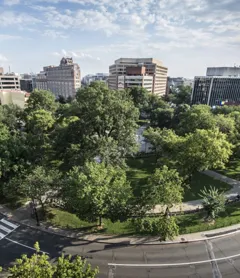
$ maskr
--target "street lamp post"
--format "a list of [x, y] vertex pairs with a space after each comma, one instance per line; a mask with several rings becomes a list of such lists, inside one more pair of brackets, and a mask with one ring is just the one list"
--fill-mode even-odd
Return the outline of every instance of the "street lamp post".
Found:
[[37, 223], [37, 226], [40, 226], [40, 223], [37, 210], [34, 200], [33, 198], [33, 207], [36, 219]]

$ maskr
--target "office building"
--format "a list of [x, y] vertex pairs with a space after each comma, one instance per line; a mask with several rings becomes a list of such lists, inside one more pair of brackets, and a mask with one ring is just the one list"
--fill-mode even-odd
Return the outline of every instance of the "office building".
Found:
[[235, 77], [240, 77], [240, 67], [236, 67], [236, 66], [234, 67], [209, 67], [208, 66], [206, 75], [209, 76], [218, 76]]
[[114, 64], [109, 67], [109, 75], [108, 84], [110, 89], [119, 90], [117, 89], [127, 88], [135, 86], [140, 86], [146, 88], [149, 92], [160, 95], [164, 95], [166, 93], [167, 75], [168, 69], [164, 66], [163, 66], [162, 62], [152, 58], [121, 58], [116, 60]]
[[26, 91], [30, 93], [31, 92], [33, 91], [33, 79], [32, 81], [33, 75], [29, 74], [24, 73], [26, 74], [21, 74], [20, 77], [20, 87], [22, 91]]
[[216, 76], [198, 76], [200, 77], [195, 77], [194, 81], [194, 85], [192, 93], [191, 100], [192, 104], [205, 104], [209, 105], [213, 107], [223, 105], [240, 105], [240, 77]]
[[8, 73], [4, 74], [4, 72], [3, 68], [0, 68], [0, 90], [5, 90], [3, 91], [12, 90], [20, 90], [20, 80], [19, 76], [18, 76], [14, 73]]
[[82, 78], [82, 84], [88, 86], [86, 85], [90, 85], [92, 82], [97, 81], [101, 81], [107, 84], [108, 80], [108, 78], [109, 74], [107, 73], [97, 73], [95, 74], [89, 74]]
[[36, 89], [48, 90], [52, 92], [56, 97], [61, 96], [66, 97], [64, 98], [71, 97], [75, 97], [77, 91], [81, 86], [81, 81], [80, 68], [78, 64], [74, 63], [72, 58], [62, 58], [59, 66], [48, 66], [44, 67], [42, 71], [36, 76]]

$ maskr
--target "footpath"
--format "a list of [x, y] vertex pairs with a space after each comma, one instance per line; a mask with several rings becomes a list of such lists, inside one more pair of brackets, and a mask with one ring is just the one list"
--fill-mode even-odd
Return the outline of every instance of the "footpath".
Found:
[[[35, 220], [31, 216], [31, 210], [28, 204], [22, 207], [15, 210], [12, 210], [0, 204], [0, 214], [9, 219], [22, 225], [43, 231], [75, 239], [90, 241], [93, 241], [101, 243], [116, 244], [169, 244], [189, 242], [194, 242], [204, 240], [211, 238], [216, 238], [240, 232], [240, 223], [235, 225], [210, 231], [188, 234], [177, 236], [174, 241], [162, 242], [159, 241], [159, 237], [155, 237], [151, 236], [147, 237], [127, 236], [110, 235], [94, 234], [88, 234], [80, 232], [76, 230], [72, 230], [62, 229], [51, 226], [45, 222], [41, 222], [41, 226], [37, 226]], [[208, 171], [203, 172], [206, 174], [220, 180], [225, 182], [231, 185], [232, 189], [226, 193], [227, 198], [240, 194], [240, 181], [235, 180], [222, 175], [212, 171]], [[196, 201], [184, 203], [180, 209], [183, 211], [186, 210], [194, 210], [198, 207], [201, 208], [201, 200], [196, 200]], [[156, 209], [156, 213], [160, 211]]]

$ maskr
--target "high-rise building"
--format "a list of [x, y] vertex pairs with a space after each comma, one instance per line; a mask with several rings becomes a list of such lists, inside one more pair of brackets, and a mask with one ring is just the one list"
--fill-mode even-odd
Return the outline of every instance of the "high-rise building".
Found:
[[240, 67], [236, 67], [236, 66], [234, 67], [209, 67], [208, 66], [206, 75], [209, 76], [218, 76], [235, 77], [240, 77]]
[[36, 80], [36, 88], [39, 89], [48, 90], [52, 92], [56, 97], [61, 96], [66, 97], [64, 98], [71, 97], [75, 97], [77, 91], [81, 86], [81, 81], [80, 68], [78, 64], [74, 63], [72, 58], [62, 58], [59, 66], [48, 66], [44, 67], [42, 71], [37, 75]]
[[10, 90], [20, 90], [20, 80], [19, 76], [14, 73], [6, 73], [5, 75], [2, 67], [0, 70], [0, 90], [5, 90], [3, 91]]
[[168, 77], [167, 80], [167, 93], [169, 93], [171, 89], [172, 90], [176, 89], [180, 86], [188, 86], [193, 87], [194, 80], [193, 79], [189, 79], [181, 77]]
[[109, 67], [109, 75], [108, 84], [110, 89], [119, 90], [117, 89], [127, 88], [135, 86], [140, 86], [146, 88], [149, 92], [160, 95], [164, 95], [166, 92], [167, 76], [168, 68], [163, 66], [162, 62], [152, 58], [121, 58], [116, 60], [114, 64]]
[[192, 104], [206, 104], [212, 106], [217, 106], [226, 104], [231, 105], [240, 105], [240, 77], [216, 76], [201, 76], [199, 77], [195, 77], [194, 81], [194, 85], [192, 93], [191, 100]]

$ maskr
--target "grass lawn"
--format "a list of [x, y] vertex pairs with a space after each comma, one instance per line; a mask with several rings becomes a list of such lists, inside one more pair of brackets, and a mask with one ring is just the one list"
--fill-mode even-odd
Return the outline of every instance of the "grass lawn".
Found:
[[[153, 156], [150, 157], [133, 159], [133, 158], [127, 160], [127, 163], [130, 168], [127, 173], [128, 177], [131, 182], [134, 192], [137, 196], [141, 190], [146, 184], [148, 177], [154, 172], [156, 163], [156, 158]], [[183, 202], [200, 199], [198, 195], [204, 187], [209, 188], [207, 187], [213, 186], [217, 187], [221, 191], [227, 191], [231, 189], [231, 186], [225, 183], [220, 181], [201, 173], [196, 173], [192, 178], [190, 189], [186, 188], [185, 191], [184, 198]], [[240, 163], [239, 166], [240, 168]]]
[[226, 168], [222, 170], [218, 170], [218, 172], [231, 178], [238, 180], [240, 180], [240, 159], [233, 159], [233, 160], [229, 162], [226, 166]]
[[[79, 231], [91, 233], [103, 233], [111, 235], [138, 235], [131, 220], [124, 222], [117, 222], [113, 223], [109, 220], [103, 218], [104, 229], [100, 230], [101, 231], [97, 230], [96, 223], [90, 223], [81, 220], [75, 215], [55, 208], [51, 208], [50, 211], [51, 216], [48, 220], [48, 222], [57, 227], [66, 228], [78, 229]], [[240, 223], [240, 203], [236, 203], [226, 207], [226, 211], [221, 213], [213, 225], [204, 222], [204, 214], [200, 213], [185, 215], [177, 216], [177, 220], [180, 230], [180, 234], [192, 233], [215, 229], [232, 225]]]

